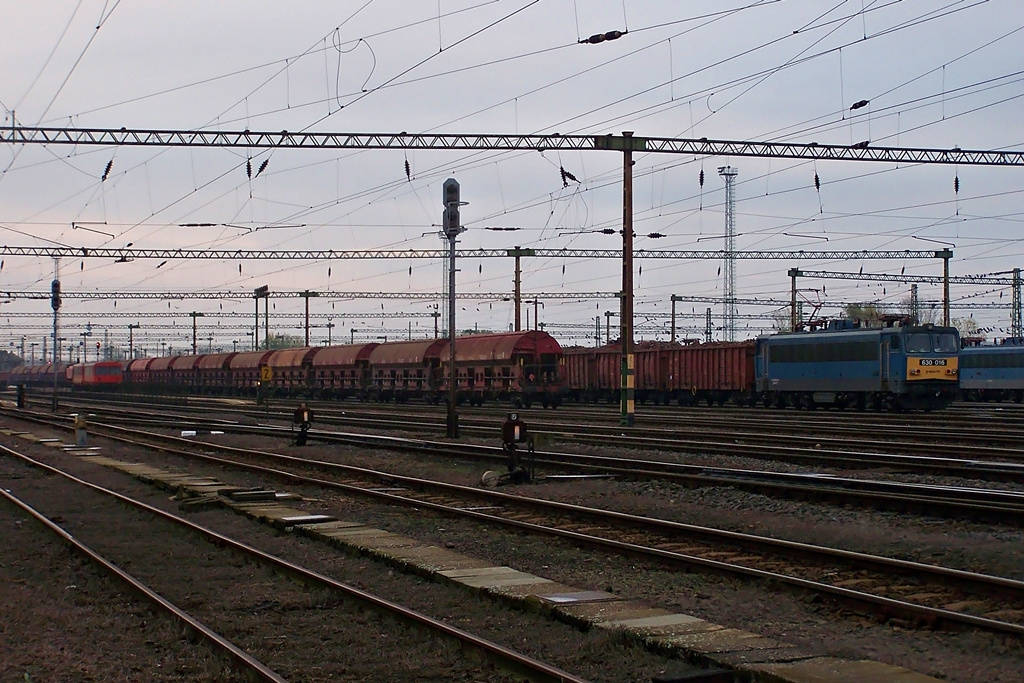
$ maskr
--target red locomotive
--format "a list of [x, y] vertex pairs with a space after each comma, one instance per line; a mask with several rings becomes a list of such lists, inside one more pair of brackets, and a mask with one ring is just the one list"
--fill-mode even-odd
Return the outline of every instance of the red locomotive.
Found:
[[76, 387], [87, 387], [92, 389], [117, 388], [121, 385], [123, 378], [123, 363], [119, 361], [100, 361], [73, 365], [68, 368], [71, 384]]

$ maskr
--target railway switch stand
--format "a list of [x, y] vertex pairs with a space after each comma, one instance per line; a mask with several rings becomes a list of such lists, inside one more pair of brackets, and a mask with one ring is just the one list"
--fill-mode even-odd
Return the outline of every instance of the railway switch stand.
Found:
[[83, 447], [87, 445], [87, 425], [85, 416], [81, 414], [76, 414], [74, 421], [74, 425], [76, 436], [76, 446]]
[[298, 426], [299, 430], [295, 439], [295, 445], [300, 446], [306, 445], [309, 430], [313, 417], [313, 412], [305, 403], [301, 403], [296, 409], [293, 418], [293, 424]]
[[26, 406], [26, 388], [24, 383], [20, 383], [17, 385], [16, 396], [16, 404], [18, 409], [24, 409]]
[[[502, 425], [502, 447], [507, 456], [508, 482], [515, 484], [529, 482], [533, 477], [533, 464], [532, 460], [533, 448], [525, 423], [520, 419], [518, 413], [509, 413]], [[529, 462], [524, 464], [519, 444], [529, 444], [526, 451], [530, 455]]]

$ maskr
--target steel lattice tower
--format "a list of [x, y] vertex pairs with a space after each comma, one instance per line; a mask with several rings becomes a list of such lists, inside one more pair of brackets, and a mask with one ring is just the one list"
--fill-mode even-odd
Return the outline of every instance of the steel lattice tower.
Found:
[[735, 341], [736, 331], [735, 250], [735, 179], [738, 174], [738, 169], [728, 166], [718, 167], [718, 173], [724, 178], [726, 185], [724, 262], [723, 339], [727, 341]]
[[920, 324], [920, 308], [918, 288], [918, 284], [911, 284], [910, 312], [913, 326]]
[[[448, 330], [449, 324], [449, 311], [446, 303], [449, 299], [450, 283], [450, 262], [448, 258], [442, 259], [443, 267], [443, 275], [441, 298], [438, 302], [441, 314], [440, 319], [440, 330]], [[443, 230], [438, 233], [439, 238], [447, 245], [448, 239]]]
[[1024, 333], [1022, 329], [1021, 292], [1021, 269], [1015, 268], [1013, 272], [1012, 299], [1011, 322], [1011, 337], [1020, 338]]

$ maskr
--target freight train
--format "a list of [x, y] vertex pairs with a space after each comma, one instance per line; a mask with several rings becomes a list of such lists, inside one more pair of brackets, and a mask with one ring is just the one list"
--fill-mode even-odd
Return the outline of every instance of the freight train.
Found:
[[[640, 403], [725, 404], [807, 408], [824, 407], [903, 410], [943, 408], [956, 398], [960, 384], [959, 337], [956, 329], [929, 325], [859, 328], [846, 321], [836, 321], [826, 330], [769, 335], [746, 341], [699, 344], [641, 343], [634, 348], [636, 401]], [[413, 398], [440, 404], [449, 395], [449, 345], [444, 339], [124, 360], [57, 367], [59, 384], [142, 393], [196, 393], [218, 395], [262, 395], [405, 402]], [[532, 332], [460, 336], [456, 341], [456, 402], [477, 405], [494, 400], [525, 406], [557, 407], [566, 397], [576, 401], [619, 401], [621, 381], [619, 344], [595, 348], [562, 349], [546, 332]], [[52, 365], [15, 368], [10, 382], [49, 387], [54, 384]], [[1024, 345], [1016, 348], [1018, 387], [1024, 392]], [[996, 389], [992, 379], [986, 389]]]
[[[827, 330], [767, 335], [749, 341], [700, 344], [640, 344], [635, 349], [634, 367], [635, 397], [638, 402], [721, 405], [727, 402], [743, 405], [810, 408], [822, 406], [906, 410], [944, 408], [956, 398], [959, 384], [958, 361], [959, 337], [956, 329], [929, 325], [860, 328], [847, 321], [834, 321]], [[619, 345], [613, 344], [597, 349], [566, 349], [566, 363], [569, 397], [579, 401], [618, 400], [621, 382]]]
[[965, 338], [963, 347], [960, 353], [960, 385], [962, 397], [970, 401], [995, 401], [1010, 400], [1020, 403], [1024, 398], [1024, 338], [1007, 338], [997, 345], [982, 345], [979, 340]]
[[[9, 383], [52, 388], [56, 371], [58, 384], [72, 387], [140, 393], [289, 396], [323, 399], [361, 399], [402, 403], [415, 398], [438, 404], [450, 396], [450, 347], [447, 339], [426, 340], [283, 349], [277, 350], [160, 357], [66, 365], [21, 366], [9, 373]], [[562, 347], [548, 334], [541, 331], [469, 335], [455, 339], [456, 402], [480, 405], [489, 400], [506, 401], [518, 406], [558, 407], [564, 393]]]

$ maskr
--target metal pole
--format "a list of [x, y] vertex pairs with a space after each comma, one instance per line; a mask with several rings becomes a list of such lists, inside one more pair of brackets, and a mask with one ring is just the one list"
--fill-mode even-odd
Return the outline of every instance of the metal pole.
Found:
[[264, 317], [265, 339], [265, 349], [268, 350], [270, 349], [269, 333], [269, 293], [265, 298]]
[[1022, 322], [1021, 297], [1021, 268], [1014, 268], [1013, 272], [1011, 326], [1011, 334], [1016, 339], [1020, 339], [1024, 334]]
[[259, 298], [258, 294], [254, 295], [255, 311], [255, 321], [253, 333], [253, 351], [256, 351], [258, 348], [258, 339], [259, 317], [259, 305], [258, 307]]
[[449, 396], [447, 410], [447, 437], [452, 438], [459, 438], [458, 417], [456, 407], [458, 376], [456, 365], [456, 291], [456, 244], [458, 235], [466, 229], [461, 226], [460, 215], [460, 207], [465, 203], [461, 201], [459, 183], [452, 177], [444, 182], [442, 190], [442, 203], [444, 207], [443, 222], [444, 235], [449, 239], [448, 281], [449, 345]]
[[456, 313], [455, 288], [456, 232], [452, 230], [449, 237], [450, 246], [449, 259], [449, 338], [450, 360], [449, 397], [447, 415], [447, 436], [451, 438], [459, 438], [458, 416], [456, 409], [457, 386], [456, 353], [455, 349], [456, 335], [456, 328], [455, 317]]
[[53, 366], [54, 374], [52, 404], [52, 410], [55, 414], [58, 409], [58, 379], [59, 355], [58, 312], [61, 304], [60, 295], [59, 268], [59, 259], [54, 258], [54, 278], [51, 284], [51, 305], [53, 312], [54, 361]]
[[950, 302], [949, 261], [952, 256], [952, 250], [946, 249], [936, 253], [943, 260], [944, 277], [943, 294], [943, 326], [949, 327], [950, 323], [950, 310], [949, 306]]
[[911, 325], [917, 325], [920, 323], [918, 285], [913, 283], [911, 286], [911, 304], [910, 308], [911, 320]]
[[791, 321], [790, 332], [797, 332], [797, 279], [800, 274], [799, 269], [790, 269], [788, 274], [791, 278]]
[[671, 327], [670, 342], [675, 344], [676, 340], [676, 304], [677, 300], [675, 295], [671, 295]]
[[128, 324], [129, 334], [129, 359], [134, 359], [134, 354], [133, 331], [141, 326], [140, 324]]
[[623, 165], [623, 218], [622, 291], [620, 320], [621, 372], [620, 426], [633, 426], [635, 421], [634, 382], [634, 358], [632, 350], [633, 343], [633, 262], [632, 169], [633, 164], [631, 141], [632, 132], [626, 131], [622, 133], [624, 138]]
[[309, 347], [310, 343], [309, 334], [309, 301], [310, 297], [318, 297], [320, 293], [308, 290], [299, 293], [305, 300], [305, 346]]
[[53, 330], [55, 342], [54, 343], [54, 359], [53, 363], [54, 373], [54, 377], [52, 401], [52, 411], [55, 412], [58, 410], [58, 378], [57, 378], [59, 363], [59, 355], [60, 345], [58, 341], [58, 312], [55, 306], [53, 313]]
[[515, 317], [515, 326], [514, 330], [517, 332], [521, 331], [521, 279], [520, 256], [520, 247], [516, 246], [514, 251], [515, 255], [514, 295]]

